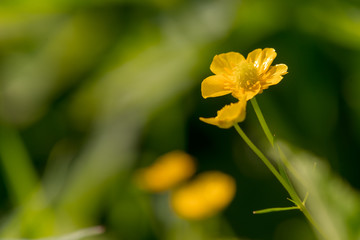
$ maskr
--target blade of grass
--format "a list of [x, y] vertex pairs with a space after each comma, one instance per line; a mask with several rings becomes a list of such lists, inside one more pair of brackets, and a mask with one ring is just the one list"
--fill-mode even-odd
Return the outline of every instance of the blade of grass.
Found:
[[36, 172], [22, 140], [15, 129], [9, 128], [11, 127], [0, 126], [0, 160], [3, 167], [4, 175], [6, 176], [7, 186], [13, 200], [15, 204], [21, 204], [25, 202], [28, 196], [35, 188], [38, 182], [38, 178]]

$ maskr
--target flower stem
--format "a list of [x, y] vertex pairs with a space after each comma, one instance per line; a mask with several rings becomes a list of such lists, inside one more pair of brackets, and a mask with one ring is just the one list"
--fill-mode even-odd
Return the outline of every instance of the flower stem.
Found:
[[[281, 175], [283, 179], [285, 179], [287, 187], [279, 180], [291, 196], [292, 200], [298, 207], [302, 211], [304, 215], [317, 231], [321, 234], [324, 239], [329, 239], [326, 235], [322, 230], [315, 222], [305, 205], [308, 196], [308, 192], [302, 202], [301, 200], [286, 174], [285, 175]], [[249, 101], [251, 101], [252, 105], [257, 116], [261, 126], [268, 140], [274, 149], [275, 147], [274, 142], [274, 138], [266, 122], [259, 106], [255, 98], [253, 98]], [[276, 144], [276, 147], [280, 156], [281, 163], [283, 164], [279, 164], [280, 171], [284, 166], [288, 169], [293, 176], [303, 185], [303, 181], [295, 169], [290, 163], [283, 152], [278, 144]], [[235, 127], [236, 129], [236, 124]]]
[[277, 170], [271, 163], [267, 158], [253, 143], [247, 136], [240, 127], [237, 123], [233, 125], [234, 126], [236, 130], [243, 139], [247, 144], [253, 151], [263, 162], [278, 180], [289, 193], [291, 196], [290, 192], [294, 192], [293, 191], [286, 180], [285, 180]]
[[289, 194], [298, 207], [303, 213], [304, 215], [317, 231], [322, 235], [324, 239], [328, 239], [325, 234], [316, 223], [303, 203], [293, 187], [283, 178], [277, 170], [266, 157], [253, 143], [247, 136], [240, 127], [237, 123], [234, 126], [236, 130], [243, 139], [253, 151], [263, 162], [278, 180], [286, 190]]
[[264, 118], [260, 108], [255, 97], [250, 100], [256, 114], [260, 123], [261, 127], [262, 127], [265, 134], [271, 145], [274, 147], [274, 138], [269, 128], [268, 127], [266, 122]]
[[[278, 152], [280, 160], [282, 161], [283, 165], [279, 164], [279, 169], [285, 171], [284, 166], [292, 173], [300, 183], [304, 185], [302, 180], [294, 168], [290, 163], [283, 152], [281, 150], [279, 145], [274, 143], [274, 139], [273, 135], [270, 130], [264, 117], [255, 97], [250, 100], [257, 116], [261, 126], [268, 140], [274, 149]], [[291, 185], [290, 181], [287, 176], [284, 172], [283, 176], [289, 183]]]

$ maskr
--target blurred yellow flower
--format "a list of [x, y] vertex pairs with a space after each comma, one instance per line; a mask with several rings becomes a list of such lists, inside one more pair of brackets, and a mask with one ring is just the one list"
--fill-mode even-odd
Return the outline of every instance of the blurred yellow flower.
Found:
[[184, 185], [173, 192], [171, 196], [171, 205], [174, 211], [182, 218], [193, 220], [197, 220], [211, 217], [226, 207], [231, 202], [234, 197], [236, 189], [235, 180], [229, 175], [216, 171], [211, 171], [200, 174], [196, 179], [189, 183]]
[[288, 67], [284, 64], [271, 65], [277, 54], [273, 48], [267, 48], [263, 49], [257, 49], [248, 54], [246, 60], [240, 53], [232, 52], [221, 54], [215, 56], [211, 64], [210, 69], [215, 75], [208, 77], [203, 80], [201, 87], [202, 95], [204, 98], [221, 96], [231, 93], [236, 98], [249, 100], [270, 86], [279, 83], [283, 77], [287, 72]]
[[246, 113], [246, 101], [243, 99], [236, 103], [232, 103], [229, 105], [224, 106], [222, 109], [217, 112], [217, 116], [212, 118], [206, 118], [200, 117], [200, 120], [209, 124], [215, 125], [221, 128], [228, 128], [232, 127], [235, 123], [241, 122], [245, 119]]
[[168, 190], [172, 188], [183, 181], [189, 178], [194, 174], [196, 169], [195, 165], [195, 161], [193, 157], [186, 153], [181, 151], [176, 150], [168, 153], [161, 156], [149, 167], [138, 170], [136, 176], [136, 180], [138, 184], [142, 189], [153, 192], [159, 192]]

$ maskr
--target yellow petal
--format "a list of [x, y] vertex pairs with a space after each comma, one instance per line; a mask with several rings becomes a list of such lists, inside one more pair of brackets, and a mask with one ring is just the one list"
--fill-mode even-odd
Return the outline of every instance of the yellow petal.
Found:
[[171, 196], [171, 205], [174, 211], [181, 217], [188, 219], [203, 219], [211, 216], [217, 213], [226, 207], [231, 202], [234, 197], [236, 189], [236, 184], [234, 179], [229, 175], [216, 171], [209, 171], [201, 174], [191, 182], [175, 190]]
[[202, 182], [201, 187], [206, 194], [203, 195], [203, 197], [206, 201], [212, 205], [214, 209], [219, 210], [223, 208], [229, 204], [233, 198], [235, 193], [235, 188], [236, 188], [234, 179], [230, 176], [220, 172], [216, 171], [210, 171], [202, 174], [197, 177], [197, 180]]
[[199, 119], [204, 122], [209, 124], [218, 126], [218, 119], [217, 121], [216, 117], [210, 118], [206, 118], [200, 117]]
[[257, 49], [248, 54], [247, 59], [248, 62], [253, 64], [258, 70], [259, 74], [261, 74], [267, 71], [275, 58], [276, 58], [277, 54], [276, 55], [275, 49], [271, 48], [265, 48], [264, 50], [260, 49]]
[[222, 109], [217, 112], [217, 116], [213, 118], [202, 118], [201, 116], [200, 120], [209, 124], [215, 125], [221, 128], [228, 128], [232, 127], [235, 123], [241, 122], [245, 119], [246, 113], [246, 101], [244, 100], [240, 100], [239, 102], [224, 106]]
[[204, 79], [201, 85], [201, 90], [203, 98], [213, 97], [222, 96], [231, 93], [231, 90], [226, 90], [225, 88], [225, 84], [228, 80], [223, 76], [219, 75], [213, 75]]
[[262, 85], [261, 88], [264, 89], [268, 88], [269, 86], [274, 85], [278, 83], [282, 80], [283, 76], [281, 76], [287, 74], [288, 67], [284, 64], [278, 64], [276, 65], [271, 67], [268, 72], [267, 72], [262, 76], [261, 85]]
[[245, 59], [240, 53], [234, 52], [229, 52], [227, 53], [219, 54], [214, 57], [210, 67], [210, 70], [215, 74], [227, 74], [232, 75], [234, 71], [234, 69], [240, 62], [245, 60]]
[[240, 101], [236, 103], [232, 103], [229, 105], [227, 105], [224, 107], [219, 111], [218, 112], [218, 116], [219, 120], [223, 120], [234, 121], [239, 122], [244, 120], [245, 116], [245, 108], [246, 104], [245, 101]]
[[171, 205], [176, 214], [181, 217], [185, 219], [197, 220], [202, 219], [209, 217], [214, 214], [214, 210], [210, 207], [210, 209], [204, 202], [201, 194], [196, 187], [188, 186], [189, 187], [184, 187], [177, 189], [172, 193], [171, 198]]
[[195, 170], [195, 163], [193, 157], [186, 153], [181, 151], [173, 151], [159, 157], [151, 166], [138, 170], [136, 174], [136, 180], [138, 185], [143, 189], [152, 192], [159, 192], [171, 189], [172, 188], [183, 181], [189, 178], [194, 174]]

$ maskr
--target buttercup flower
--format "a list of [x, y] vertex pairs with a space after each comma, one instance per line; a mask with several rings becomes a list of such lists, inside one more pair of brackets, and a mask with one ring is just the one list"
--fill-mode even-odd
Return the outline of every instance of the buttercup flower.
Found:
[[246, 60], [240, 53], [232, 52], [221, 54], [215, 56], [211, 64], [210, 69], [215, 75], [208, 77], [203, 80], [201, 87], [202, 95], [204, 98], [221, 96], [231, 93], [235, 98], [249, 100], [270, 86], [279, 83], [283, 77], [287, 72], [288, 67], [284, 64], [271, 65], [277, 54], [273, 48], [267, 48], [263, 49], [257, 49], [248, 54]]
[[153, 192], [159, 192], [168, 190], [172, 188], [178, 184], [189, 178], [194, 174], [196, 169], [195, 164], [194, 158], [188, 154], [184, 152], [180, 151], [173, 151], [161, 156], [149, 167], [138, 170], [136, 177], [137, 182], [140, 187], [145, 190]]
[[216, 171], [209, 171], [201, 174], [193, 181], [175, 190], [171, 196], [171, 205], [174, 211], [182, 218], [196, 220], [211, 217], [226, 207], [232, 200], [235, 194], [236, 188], [235, 180], [229, 175]]
[[227, 105], [217, 112], [217, 116], [212, 118], [206, 118], [200, 117], [200, 120], [209, 124], [215, 125], [221, 128], [228, 128], [232, 127], [235, 123], [241, 122], [245, 119], [246, 113], [246, 103], [245, 99], [243, 99], [236, 103], [232, 103], [229, 105]]

